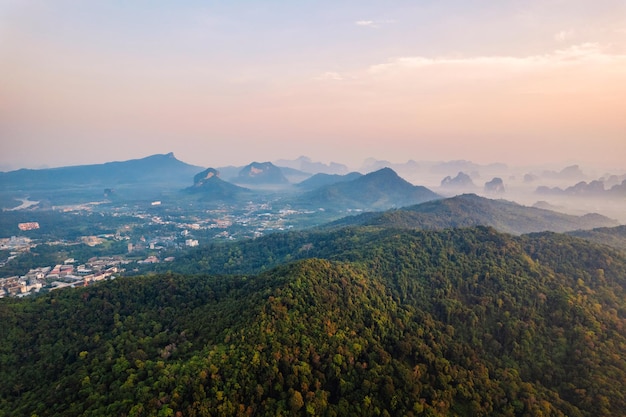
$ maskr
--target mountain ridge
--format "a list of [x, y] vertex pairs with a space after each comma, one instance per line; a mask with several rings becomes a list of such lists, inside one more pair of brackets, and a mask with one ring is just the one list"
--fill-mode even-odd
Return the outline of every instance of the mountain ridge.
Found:
[[104, 185], [109, 184], [113, 185], [121, 182], [132, 183], [147, 179], [156, 181], [169, 180], [188, 180], [188, 176], [194, 175], [204, 168], [188, 164], [178, 160], [171, 151], [166, 154], [156, 154], [142, 158], [123, 161], [116, 161], [99, 164], [80, 165], [42, 169], [21, 169], [0, 174], [0, 184], [4, 187], [10, 187], [13, 182], [20, 181], [30, 186], [47, 186], [54, 183], [69, 184], [81, 184], [96, 183]]
[[618, 222], [598, 214], [589, 214], [581, 216], [573, 216], [539, 208], [523, 206], [519, 204], [505, 200], [494, 200], [478, 196], [474, 194], [463, 194], [455, 197], [427, 202], [421, 204], [381, 213], [366, 213], [332, 222], [327, 226], [336, 227], [351, 225], [386, 227], [440, 229], [458, 227], [467, 227], [479, 225], [493, 227], [501, 232], [516, 234], [523, 234], [548, 230], [558, 232], [570, 231], [579, 229], [617, 226]]
[[302, 181], [294, 185], [298, 188], [306, 190], [312, 190], [324, 186], [331, 185], [336, 183], [341, 182], [351, 181], [358, 178], [362, 176], [362, 174], [355, 172], [344, 174], [336, 174], [318, 173], [305, 180]]

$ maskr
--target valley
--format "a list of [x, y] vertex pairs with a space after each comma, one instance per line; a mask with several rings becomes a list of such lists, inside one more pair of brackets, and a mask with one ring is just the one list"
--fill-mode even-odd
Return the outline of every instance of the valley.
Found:
[[[626, 408], [624, 395], [626, 328], [626, 230], [618, 221], [598, 213], [566, 214], [547, 203], [531, 207], [478, 191], [461, 176], [466, 185], [450, 195], [451, 177], [435, 190], [410, 183], [387, 166], [367, 173], [305, 174], [266, 163], [249, 165], [224, 181], [218, 169], [189, 168], [169, 154], [113, 165], [126, 174], [94, 167], [59, 170], [62, 181], [50, 180], [51, 172], [33, 173], [2, 188], [2, 202], [9, 202], [0, 216], [0, 374], [0, 416], [111, 415], [142, 416], [405, 415], [409, 416], [490, 415], [620, 416]], [[187, 172], [164, 179], [166, 166]], [[160, 171], [161, 183], [145, 170]], [[87, 172], [100, 172], [98, 179], [88, 178]]]

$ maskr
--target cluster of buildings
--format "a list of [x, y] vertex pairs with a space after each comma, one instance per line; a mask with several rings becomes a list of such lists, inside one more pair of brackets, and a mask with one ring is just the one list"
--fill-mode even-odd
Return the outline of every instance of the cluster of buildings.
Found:
[[13, 277], [0, 279], [0, 298], [7, 296], [18, 296], [30, 294], [33, 291], [37, 292], [44, 286], [39, 280], [29, 277], [24, 276], [22, 277], [15, 276]]
[[30, 247], [32, 242], [30, 238], [22, 236], [12, 236], [9, 238], [0, 238], [0, 250], [18, 250], [25, 249]]
[[26, 251], [31, 247], [32, 243], [30, 238], [20, 236], [20, 237], [13, 236], [9, 238], [0, 238], [0, 250], [5, 250], [10, 251], [10, 256], [5, 259], [0, 259], [0, 268], [4, 266], [8, 262], [17, 257], [19, 253]]
[[[99, 246], [108, 240], [127, 241], [117, 257], [91, 259], [83, 265], [76, 265], [72, 258], [61, 265], [33, 268], [37, 265], [28, 265], [32, 268], [26, 275], [0, 278], [0, 297], [23, 296], [43, 290], [47, 291], [67, 287], [82, 286], [111, 277], [122, 270], [119, 264], [124, 263], [150, 264], [174, 261], [172, 256], [162, 258], [156, 252], [165, 249], [169, 249], [166, 253], [171, 254], [171, 250], [198, 247], [201, 240], [246, 238], [261, 236], [268, 231], [289, 229], [292, 218], [309, 212], [287, 208], [276, 210], [268, 203], [250, 203], [240, 208], [221, 207], [216, 209], [196, 211], [163, 211], [158, 208], [160, 201], [154, 201], [148, 210], [140, 207], [124, 207], [108, 213], [113, 217], [124, 216], [132, 219], [119, 225], [119, 221], [115, 221], [117, 233], [82, 236], [71, 242], [50, 239], [34, 240], [25, 236], [12, 236], [8, 238], [0, 238], [0, 248], [3, 252], [0, 261], [0, 268], [40, 244], [57, 245], [68, 248], [66, 252], [73, 253], [71, 246], [81, 243], [91, 247]], [[55, 209], [66, 211], [93, 211], [94, 206], [89, 204]], [[35, 230], [41, 226], [38, 222], [32, 221], [18, 224], [19, 231]], [[102, 224], [107, 224], [108, 216], [102, 216]]]
[[26, 231], [31, 230], [35, 230], [40, 228], [39, 223], [37, 222], [26, 222], [22, 223], [19, 223], [18, 226], [19, 230]]
[[61, 265], [42, 267], [31, 269], [26, 275], [0, 278], [0, 297], [19, 297], [38, 292], [43, 289], [52, 290], [68, 287], [86, 286], [91, 283], [111, 278], [117, 273], [122, 271], [121, 265], [129, 262], [118, 256], [92, 258], [85, 264], [74, 267], [74, 259], [68, 259]]

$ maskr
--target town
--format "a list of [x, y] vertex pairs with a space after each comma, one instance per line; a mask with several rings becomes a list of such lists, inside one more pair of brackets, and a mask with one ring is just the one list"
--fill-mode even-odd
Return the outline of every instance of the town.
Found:
[[[200, 207], [182, 208], [154, 201], [130, 206], [112, 207], [90, 204], [56, 207], [51, 210], [29, 209], [2, 213], [6, 224], [0, 232], [0, 264], [0, 297], [20, 297], [63, 288], [82, 286], [134, 272], [151, 264], [172, 261], [178, 253], [211, 241], [227, 241], [260, 237], [268, 233], [306, 227], [312, 217], [324, 215], [323, 211], [301, 210], [282, 205], [277, 208], [270, 202], [249, 203], [241, 207], [224, 206], [208, 209]], [[42, 259], [50, 259], [47, 266], [41, 266]], [[15, 216], [15, 223], [8, 222], [10, 216]], [[25, 218], [30, 221], [18, 221]]]
[[37, 293], [43, 290], [50, 291], [70, 287], [86, 286], [91, 283], [114, 278], [116, 273], [124, 271], [121, 265], [130, 262], [117, 255], [112, 257], [92, 258], [85, 264], [74, 266], [75, 259], [69, 258], [62, 264], [31, 269], [25, 275], [0, 278], [0, 298], [11, 296], [21, 297]]

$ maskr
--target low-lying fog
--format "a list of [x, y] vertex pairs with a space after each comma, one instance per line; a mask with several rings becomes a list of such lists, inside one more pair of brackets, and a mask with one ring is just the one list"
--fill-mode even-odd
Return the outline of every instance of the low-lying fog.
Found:
[[[557, 167], [511, 167], [501, 163], [482, 165], [466, 161], [431, 162], [421, 161], [409, 161], [405, 163], [395, 163], [373, 159], [367, 159], [362, 166], [354, 169], [364, 174], [385, 167], [393, 168], [401, 177], [415, 185], [423, 185], [440, 194], [447, 197], [465, 193], [473, 193], [490, 198], [500, 198], [528, 206], [533, 206], [575, 215], [590, 213], [598, 213], [617, 220], [622, 224], [626, 224], [626, 169], [612, 172], [604, 172], [593, 168], [580, 165], [573, 165]], [[335, 164], [336, 173], [348, 173], [349, 168]]]

